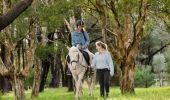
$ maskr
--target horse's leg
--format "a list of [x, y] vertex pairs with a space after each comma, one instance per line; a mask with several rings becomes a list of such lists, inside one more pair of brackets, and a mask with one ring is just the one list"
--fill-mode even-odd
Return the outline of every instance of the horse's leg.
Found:
[[82, 81], [85, 73], [85, 69], [83, 70], [82, 70], [78, 77], [77, 88], [78, 94], [81, 99], [82, 93], [83, 95], [82, 88]]
[[93, 73], [91, 77], [90, 75], [88, 82], [90, 83], [88, 83], [89, 85], [89, 96], [93, 96], [93, 92], [95, 84], [95, 75], [96, 75], [94, 71], [94, 75]]
[[77, 83], [77, 87], [78, 97], [81, 98], [82, 94], [82, 80], [80, 78]]
[[93, 76], [92, 75], [90, 82], [91, 80], [90, 87], [90, 95], [93, 96], [93, 93], [95, 81], [95, 76], [94, 76], [96, 74], [93, 74]]
[[75, 82], [75, 100], [78, 100], [78, 79], [77, 75], [72, 74], [73, 77]]
[[86, 82], [88, 86], [88, 92], [89, 96], [92, 96], [92, 81], [91, 77], [89, 78], [88, 79], [87, 77]]
[[85, 80], [88, 86], [88, 93], [90, 97], [90, 83], [88, 79], [88, 76]]

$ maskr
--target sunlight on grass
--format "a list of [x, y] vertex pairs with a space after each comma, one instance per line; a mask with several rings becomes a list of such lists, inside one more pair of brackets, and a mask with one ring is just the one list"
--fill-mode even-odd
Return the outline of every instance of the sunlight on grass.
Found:
[[[136, 93], [133, 95], [124, 95], [122, 96], [118, 87], [112, 87], [110, 90], [109, 98], [105, 99], [108, 100], [170, 100], [170, 87], [165, 87], [159, 88], [161, 87], [155, 88], [136, 88], [135, 91]], [[72, 92], [67, 92], [67, 88], [55, 88], [57, 89], [46, 88], [45, 91], [39, 94], [38, 98], [31, 99], [31, 90], [26, 91], [26, 100], [74, 100], [74, 93]], [[102, 100], [104, 99], [100, 97], [99, 92], [99, 86], [96, 86], [95, 89], [93, 98], [88, 96], [88, 91], [86, 87], [85, 87], [83, 92], [84, 94], [82, 98], [84, 99], [82, 100]], [[0, 99], [1, 100], [13, 100], [13, 94], [11, 91], [10, 93], [4, 94]]]

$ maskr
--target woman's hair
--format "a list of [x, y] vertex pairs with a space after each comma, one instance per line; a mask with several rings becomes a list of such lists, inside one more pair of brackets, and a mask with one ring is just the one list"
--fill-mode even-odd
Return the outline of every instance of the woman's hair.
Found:
[[97, 41], [96, 44], [97, 45], [106, 50], [107, 50], [107, 45], [101, 41]]

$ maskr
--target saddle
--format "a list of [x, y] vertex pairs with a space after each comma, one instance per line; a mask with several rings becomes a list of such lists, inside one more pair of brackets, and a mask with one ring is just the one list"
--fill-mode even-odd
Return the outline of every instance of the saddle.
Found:
[[86, 51], [80, 50], [80, 51], [85, 59], [88, 65], [89, 67], [90, 65], [90, 57], [88, 53]]
[[[86, 51], [80, 50], [80, 51], [85, 59], [88, 65], [89, 67], [90, 65], [90, 57], [88, 53]], [[70, 62], [70, 58], [68, 54], [66, 57], [66, 60], [69, 64]]]

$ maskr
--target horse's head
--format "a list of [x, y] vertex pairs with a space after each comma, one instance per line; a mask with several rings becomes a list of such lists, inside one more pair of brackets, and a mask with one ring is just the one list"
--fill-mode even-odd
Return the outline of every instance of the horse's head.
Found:
[[76, 47], [72, 47], [69, 49], [69, 53], [71, 66], [76, 67], [74, 66], [78, 66], [79, 62], [79, 55], [80, 57], [79, 53], [79, 49]]

